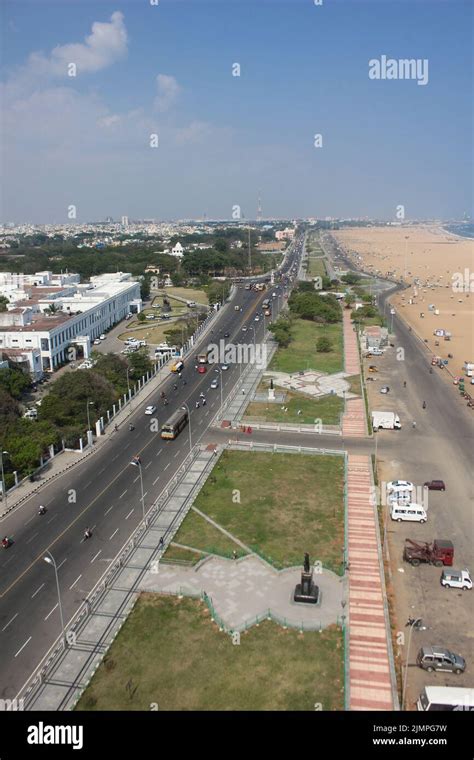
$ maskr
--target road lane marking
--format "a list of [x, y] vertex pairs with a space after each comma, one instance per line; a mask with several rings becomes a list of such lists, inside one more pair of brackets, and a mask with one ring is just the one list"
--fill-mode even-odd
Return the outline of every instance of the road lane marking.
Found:
[[151, 461], [145, 466], [145, 470], [146, 469], [151, 465]]
[[181, 450], [178, 450], [174, 456], [174, 458], [175, 458], [181, 454]]
[[138, 481], [140, 476], [139, 475], [133, 480], [133, 484], [134, 483]]
[[160, 477], [161, 476], [157, 476], [157, 478], [153, 481], [153, 485], [155, 485], [159, 479]]
[[30, 543], [38, 534], [38, 532], [37, 532], [34, 534], [24, 543], [26, 544]]
[[144, 500], [147, 495], [147, 491], [143, 494], [143, 495]]
[[78, 577], [69, 588], [70, 591], [73, 587], [79, 580], [82, 576], [82, 575], [81, 573]]
[[28, 521], [24, 523], [24, 526], [28, 525], [35, 517], [37, 515], [33, 515], [29, 520], [26, 520]]
[[57, 569], [58, 571], [67, 560], [67, 558], [65, 558], [57, 567]]
[[32, 600], [36, 595], [45, 585], [45, 583], [43, 583], [33, 594], [31, 597]]
[[30, 636], [20, 649], [17, 652], [14, 656], [17, 657], [27, 644], [28, 644], [32, 637]]
[[56, 604], [44, 619], [45, 622], [57, 608], [58, 607], [58, 603], [56, 603]]
[[169, 464], [168, 462], [164, 468], [164, 472], [170, 465], [170, 462]]
[[2, 627], [2, 632], [6, 630], [6, 629], [10, 624], [18, 615], [20, 613], [16, 613], [4, 627], [3, 629]]
[[55, 518], [56, 520], [57, 514], [53, 515], [47, 522], [47, 524], [50, 524]]
[[99, 556], [102, 551], [103, 550], [99, 550], [95, 556], [91, 559], [91, 563], [93, 563], [95, 559]]
[[108, 514], [108, 512], [109, 512], [113, 509], [114, 505], [112, 505], [104, 514], [104, 516]]
[[134, 512], [134, 507], [128, 514], [125, 518], [126, 521], [133, 512]]
[[120, 499], [126, 494], [128, 489], [126, 489], [119, 497]]
[[119, 529], [117, 528], [114, 532], [110, 537], [109, 540], [113, 540], [112, 539], [117, 533]]

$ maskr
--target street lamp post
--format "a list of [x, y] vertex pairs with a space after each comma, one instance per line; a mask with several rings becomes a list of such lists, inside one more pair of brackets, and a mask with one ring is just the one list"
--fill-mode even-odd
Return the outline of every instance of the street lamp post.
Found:
[[7, 495], [6, 484], [5, 480], [4, 471], [3, 456], [4, 454], [9, 455], [9, 452], [5, 450], [0, 450], [1, 473], [2, 481], [2, 496], [5, 500], [5, 508], [7, 508]]
[[187, 403], [183, 402], [182, 405], [187, 411], [188, 413], [188, 426], [189, 440], [190, 454], [192, 451], [192, 441], [191, 420], [191, 415], [189, 407]]
[[56, 582], [58, 598], [58, 602], [63, 642], [64, 646], [66, 646], [67, 640], [66, 640], [63, 614], [61, 598], [59, 582], [57, 565], [51, 553], [47, 550], [46, 554], [49, 555], [44, 557], [44, 561], [53, 566], [55, 573]]
[[415, 618], [409, 620], [407, 624], [410, 628], [408, 640], [406, 659], [405, 664], [403, 684], [402, 697], [402, 703], [401, 708], [403, 712], [405, 705], [405, 699], [407, 680], [407, 674], [412, 631], [414, 627], [420, 628], [422, 623], [422, 618]]
[[131, 460], [130, 464], [133, 466], [138, 466], [139, 470], [140, 483], [141, 489], [141, 501], [142, 505], [143, 521], [146, 522], [145, 513], [145, 508], [144, 495], [143, 484], [142, 471], [141, 460], [138, 455]]
[[126, 372], [127, 383], [128, 391], [130, 406], [130, 414], [132, 411], [132, 397], [131, 392], [129, 379], [129, 375], [130, 367], [127, 367]]
[[94, 405], [94, 402], [87, 399], [87, 403], [86, 407], [87, 413], [88, 429], [87, 433], [92, 432], [91, 430], [90, 417], [89, 407], [92, 405]]

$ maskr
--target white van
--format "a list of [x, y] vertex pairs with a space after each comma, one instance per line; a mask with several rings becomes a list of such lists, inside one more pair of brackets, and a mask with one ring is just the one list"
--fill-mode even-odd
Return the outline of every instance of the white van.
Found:
[[391, 509], [391, 519], [399, 522], [404, 521], [413, 521], [421, 523], [425, 523], [427, 519], [427, 514], [421, 505], [413, 504], [408, 504], [404, 505], [400, 504], [394, 504]]

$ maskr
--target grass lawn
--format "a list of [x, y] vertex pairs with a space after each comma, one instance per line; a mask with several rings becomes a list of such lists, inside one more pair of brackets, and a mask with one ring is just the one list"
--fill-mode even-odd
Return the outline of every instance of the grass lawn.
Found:
[[[295, 318], [291, 329], [292, 341], [287, 348], [278, 348], [268, 369], [290, 373], [298, 372], [300, 370], [313, 369], [328, 373], [343, 371], [343, 342], [342, 323], [330, 324], [318, 324], [311, 321]], [[316, 340], [322, 336], [327, 336], [331, 341], [333, 350], [327, 353], [320, 353], [316, 351]]]
[[167, 296], [177, 296], [185, 299], [189, 301], [195, 301], [197, 304], [208, 305], [208, 297], [204, 290], [181, 287], [170, 287], [160, 291], [161, 295], [163, 293]]
[[[312, 561], [320, 560], [325, 567], [340, 573], [344, 536], [344, 501], [343, 496], [344, 460], [342, 456], [252, 453], [226, 450], [219, 460], [195, 502], [198, 508], [250, 548], [257, 551], [279, 568], [300, 565], [304, 551], [309, 552]], [[191, 511], [173, 540], [200, 549], [205, 549], [207, 542], [206, 530]], [[235, 503], [232, 496], [239, 493], [240, 503]]]
[[[232, 557], [232, 552], [235, 550], [239, 556], [245, 556], [246, 552], [237, 544], [227, 537], [197, 513], [191, 509], [183, 523], [173, 539], [175, 543], [186, 545], [213, 554], [217, 554], [226, 557]], [[175, 557], [177, 551], [183, 551], [176, 547], [169, 547], [164, 556], [168, 559]]]
[[343, 634], [335, 628], [302, 634], [267, 621], [241, 635], [240, 646], [233, 645], [231, 638], [210, 621], [209, 613], [204, 604], [192, 599], [142, 594], [75, 710], [136, 710], [149, 711], [152, 703], [156, 703], [160, 712], [174, 710], [257, 710], [314, 711], [316, 702], [321, 704], [323, 710], [343, 710], [344, 675], [343, 670]]
[[179, 561], [183, 560], [190, 563], [195, 564], [199, 561], [204, 558], [205, 555], [200, 553], [199, 551], [193, 551], [176, 546], [170, 544], [162, 558], [170, 561], [171, 562], [178, 560]]
[[309, 277], [316, 277], [318, 276], [322, 277], [326, 276], [326, 268], [324, 260], [322, 258], [318, 257], [313, 254], [308, 260], [308, 266], [307, 273]]
[[356, 394], [362, 396], [361, 379], [360, 375], [356, 375], [352, 376], [349, 376], [344, 379], [351, 385], [349, 389], [351, 393]]
[[[258, 417], [264, 421], [285, 422], [305, 424], [315, 424], [315, 419], [321, 419], [323, 424], [338, 425], [344, 406], [343, 399], [335, 395], [328, 395], [318, 399], [313, 399], [298, 393], [289, 391], [283, 404], [260, 402], [251, 402], [245, 412], [245, 417]], [[288, 408], [288, 412], [282, 411], [282, 406]], [[302, 415], [296, 414], [301, 409]]]
[[146, 323], [142, 328], [134, 330], [132, 333], [123, 333], [118, 336], [119, 339], [124, 341], [132, 336], [140, 340], [145, 340], [151, 345], [167, 342], [167, 336], [163, 333], [172, 327], [176, 327], [176, 322], [163, 321], [159, 323]]

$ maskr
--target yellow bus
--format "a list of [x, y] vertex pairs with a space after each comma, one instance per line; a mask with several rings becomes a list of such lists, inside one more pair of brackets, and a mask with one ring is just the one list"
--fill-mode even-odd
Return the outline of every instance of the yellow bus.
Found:
[[189, 419], [187, 410], [180, 409], [173, 413], [166, 423], [161, 427], [161, 438], [163, 439], [174, 440], [188, 423]]

